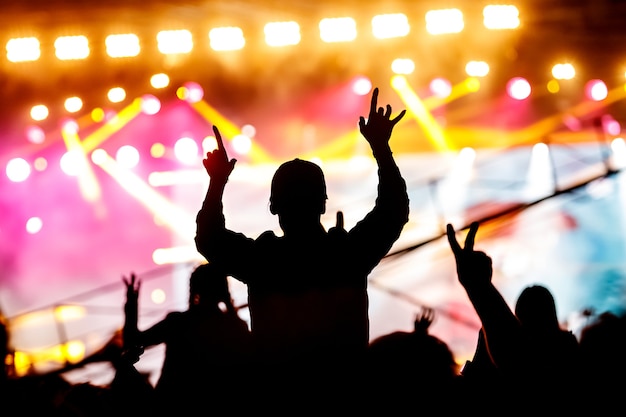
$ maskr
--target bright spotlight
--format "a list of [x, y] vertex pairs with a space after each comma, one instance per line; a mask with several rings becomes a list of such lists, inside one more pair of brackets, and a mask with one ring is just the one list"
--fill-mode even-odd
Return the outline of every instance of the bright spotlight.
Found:
[[134, 167], [138, 164], [140, 157], [138, 150], [134, 147], [130, 145], [124, 145], [117, 150], [116, 157], [116, 161], [123, 167], [129, 169]]
[[437, 97], [444, 98], [450, 95], [452, 88], [451, 83], [447, 80], [443, 78], [438, 77], [431, 81], [429, 86], [432, 93]]
[[192, 138], [188, 137], [182, 137], [175, 142], [174, 148], [174, 152], [177, 159], [181, 162], [185, 164], [192, 164], [196, 162], [198, 155], [198, 145]]
[[252, 143], [250, 138], [242, 134], [234, 136], [232, 140], [233, 149], [239, 154], [243, 155], [248, 153], [252, 147]]
[[595, 101], [600, 101], [605, 99], [608, 94], [608, 90], [606, 84], [602, 80], [594, 79], [587, 82], [585, 86], [585, 92], [588, 98]]
[[153, 95], [147, 94], [142, 97], [141, 108], [144, 113], [148, 115], [152, 115], [156, 114], [160, 111], [161, 105], [160, 100]]
[[25, 159], [21, 158], [15, 158], [10, 160], [7, 164], [6, 169], [6, 174], [9, 179], [14, 182], [20, 182], [24, 181], [29, 177], [31, 172], [31, 168], [29, 164]]
[[62, 170], [66, 175], [71, 176], [77, 176], [80, 171], [83, 164], [83, 158], [80, 150], [72, 150], [67, 152], [61, 157], [60, 161], [60, 165]]
[[370, 79], [366, 77], [362, 76], [355, 79], [352, 85], [352, 91], [356, 94], [361, 96], [369, 94], [372, 88], [372, 83]]
[[41, 229], [43, 224], [41, 219], [38, 217], [32, 217], [27, 220], [26, 225], [26, 231], [30, 234], [34, 234], [38, 233]]
[[182, 99], [190, 103], [196, 103], [202, 100], [204, 94], [204, 90], [198, 83], [194, 82], [186, 82], [181, 88], [178, 93], [178, 96]]
[[521, 77], [515, 77], [510, 80], [507, 84], [507, 91], [510, 97], [516, 100], [523, 100], [529, 97], [531, 92], [531, 87], [529, 82], [525, 79]]

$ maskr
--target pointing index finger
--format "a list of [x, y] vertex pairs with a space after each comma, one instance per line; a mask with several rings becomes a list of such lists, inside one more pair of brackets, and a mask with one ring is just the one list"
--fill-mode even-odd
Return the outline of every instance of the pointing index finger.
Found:
[[378, 93], [379, 91], [377, 87], [373, 90], [371, 101], [370, 110], [370, 115], [375, 114], [377, 110], [377, 103]]
[[222, 138], [217, 126], [213, 125], [213, 132], [214, 132], [217, 144], [217, 149], [218, 149], [220, 153], [226, 156], [226, 152], [224, 147]]

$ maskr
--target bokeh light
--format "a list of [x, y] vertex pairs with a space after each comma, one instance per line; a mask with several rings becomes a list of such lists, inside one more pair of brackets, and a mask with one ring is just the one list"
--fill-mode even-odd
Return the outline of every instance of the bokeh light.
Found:
[[507, 84], [507, 92], [512, 99], [519, 100], [523, 100], [529, 97], [531, 93], [531, 86], [529, 82], [525, 78], [519, 77], [513, 77]]
[[24, 181], [29, 177], [31, 172], [31, 168], [28, 162], [25, 159], [17, 157], [19, 158], [14, 158], [9, 161], [6, 166], [6, 174], [9, 179], [14, 182], [20, 182]]
[[588, 99], [596, 101], [600, 101], [605, 99], [608, 94], [608, 90], [606, 84], [602, 80], [596, 79], [592, 79], [587, 82], [585, 86], [585, 93]]
[[174, 153], [177, 159], [181, 162], [185, 164], [192, 164], [196, 162], [198, 158], [198, 146], [196, 142], [192, 138], [188, 137], [182, 137], [175, 142], [174, 149]]
[[[356, 94], [361, 96], [369, 94], [372, 88], [372, 83], [370, 79], [364, 76], [360, 76], [355, 79], [352, 85], [352, 91]], [[248, 136], [251, 137], [253, 136]]]
[[121, 165], [129, 169], [135, 167], [139, 163], [140, 157], [139, 151], [133, 146], [129, 145], [125, 145], [120, 147], [116, 153], [116, 161]]
[[234, 136], [232, 140], [233, 149], [239, 154], [244, 155], [249, 153], [252, 145], [252, 141], [248, 136], [241, 134]]
[[40, 217], [32, 217], [27, 220], [26, 225], [26, 231], [31, 234], [35, 234], [39, 232], [42, 229], [43, 223]]
[[46, 136], [44, 131], [41, 127], [37, 126], [28, 126], [26, 129], [26, 136], [29, 142], [36, 144], [40, 144], [44, 142], [45, 140], [45, 136]]
[[141, 108], [144, 114], [151, 115], [155, 115], [160, 111], [161, 107], [161, 103], [159, 99], [153, 95], [147, 94], [143, 96], [142, 95]]

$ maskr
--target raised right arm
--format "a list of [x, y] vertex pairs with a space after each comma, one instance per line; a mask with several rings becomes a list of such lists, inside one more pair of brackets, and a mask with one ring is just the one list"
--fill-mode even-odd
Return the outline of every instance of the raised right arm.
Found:
[[225, 221], [223, 213], [223, 205], [222, 201], [224, 189], [229, 177], [235, 166], [236, 159], [229, 159], [223, 144], [221, 135], [217, 127], [213, 125], [213, 129], [217, 143], [217, 149], [207, 153], [206, 157], [203, 161], [203, 165], [210, 178], [209, 186], [201, 208], [197, 214], [196, 219], [196, 231], [195, 240], [196, 248], [200, 254], [206, 257], [211, 251], [211, 245], [214, 244], [214, 237], [218, 235], [225, 229]]

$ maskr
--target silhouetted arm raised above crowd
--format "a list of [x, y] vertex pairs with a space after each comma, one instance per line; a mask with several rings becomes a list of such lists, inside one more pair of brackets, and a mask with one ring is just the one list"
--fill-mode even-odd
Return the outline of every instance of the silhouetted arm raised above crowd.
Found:
[[447, 237], [456, 262], [457, 278], [465, 290], [473, 306], [481, 321], [488, 350], [495, 364], [499, 367], [516, 366], [523, 351], [523, 347], [520, 323], [501, 294], [492, 282], [493, 269], [492, 260], [485, 252], [474, 250], [475, 237], [479, 226], [478, 222], [473, 222], [470, 226], [463, 248], [457, 241], [454, 228], [451, 224], [447, 224]]

